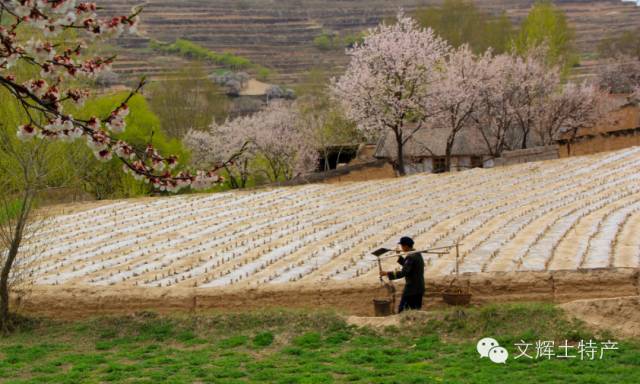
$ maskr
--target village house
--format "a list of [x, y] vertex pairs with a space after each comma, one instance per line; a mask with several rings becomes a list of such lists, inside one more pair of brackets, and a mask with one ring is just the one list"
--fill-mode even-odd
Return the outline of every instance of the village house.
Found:
[[559, 153], [560, 157], [583, 155], [626, 148], [640, 145], [640, 106], [630, 102], [625, 95], [616, 95], [612, 97], [612, 109], [599, 123], [592, 127], [584, 128], [577, 130], [577, 132], [564, 132], [557, 141], [559, 148]]
[[[429, 129], [425, 128], [414, 134], [404, 146], [405, 168], [408, 174], [423, 172], [436, 173], [441, 173], [445, 171], [445, 156], [446, 144], [449, 131], [445, 129]], [[452, 150], [451, 161], [451, 171], [461, 171], [473, 168], [489, 168], [494, 166], [494, 162], [488, 151], [487, 147], [478, 131], [469, 129], [458, 133]], [[397, 146], [393, 133], [389, 132], [378, 141], [374, 155], [375, 159], [383, 159], [393, 163], [396, 157]]]

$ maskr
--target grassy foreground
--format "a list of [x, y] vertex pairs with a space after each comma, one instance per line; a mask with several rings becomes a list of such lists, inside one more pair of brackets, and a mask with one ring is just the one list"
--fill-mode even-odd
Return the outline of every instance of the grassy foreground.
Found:
[[[426, 316], [406, 315], [399, 326], [381, 329], [359, 328], [347, 324], [337, 314], [282, 311], [230, 314], [212, 314], [195, 317], [161, 317], [149, 312], [126, 317], [105, 318], [69, 323], [42, 320], [25, 323], [19, 331], [0, 340], [0, 383], [331, 383], [335, 382], [368, 383], [488, 383], [503, 382], [544, 383], [569, 382], [592, 383], [637, 383], [640, 376], [640, 341], [617, 340], [610, 335], [592, 335], [578, 322], [565, 320], [560, 311], [547, 304], [511, 304], [468, 309], [462, 314], [452, 311], [442, 311]], [[603, 360], [513, 360], [511, 355], [506, 364], [495, 364], [485, 358], [480, 360], [475, 343], [484, 336], [493, 336], [512, 354], [518, 351], [513, 345], [522, 339], [533, 344], [537, 340], [575, 341], [591, 339], [619, 341], [619, 350], [607, 352]]]

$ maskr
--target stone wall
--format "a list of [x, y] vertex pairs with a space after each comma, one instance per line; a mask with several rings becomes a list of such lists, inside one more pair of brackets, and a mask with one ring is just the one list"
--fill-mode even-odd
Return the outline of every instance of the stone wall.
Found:
[[543, 146], [504, 152], [500, 158], [494, 159], [495, 166], [503, 166], [538, 161], [555, 159], [559, 158], [559, 148], [555, 145], [548, 146]]
[[385, 160], [375, 160], [367, 163], [359, 163], [345, 166], [325, 172], [320, 172], [304, 175], [289, 181], [275, 184], [273, 186], [289, 186], [302, 185], [312, 183], [334, 183], [343, 182], [364, 181], [391, 178], [396, 176], [392, 166]]

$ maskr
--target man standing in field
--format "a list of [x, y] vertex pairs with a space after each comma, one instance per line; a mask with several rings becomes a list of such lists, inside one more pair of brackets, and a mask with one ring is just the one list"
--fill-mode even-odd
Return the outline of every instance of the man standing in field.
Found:
[[424, 274], [424, 261], [420, 252], [413, 252], [414, 241], [409, 237], [402, 237], [399, 243], [403, 252], [407, 253], [406, 258], [401, 255], [398, 258], [398, 263], [403, 266], [401, 271], [389, 272], [381, 271], [380, 274], [382, 277], [386, 277], [390, 280], [400, 279], [404, 277], [406, 282], [399, 306], [398, 313], [408, 309], [420, 310], [422, 306], [422, 299], [425, 291]]

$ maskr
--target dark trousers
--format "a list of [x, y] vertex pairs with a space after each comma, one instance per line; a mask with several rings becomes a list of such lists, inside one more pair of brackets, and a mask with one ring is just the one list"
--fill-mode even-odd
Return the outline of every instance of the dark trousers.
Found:
[[423, 294], [411, 295], [405, 295], [403, 294], [400, 301], [398, 312], [399, 313], [409, 309], [417, 310], [421, 309], [422, 305]]

